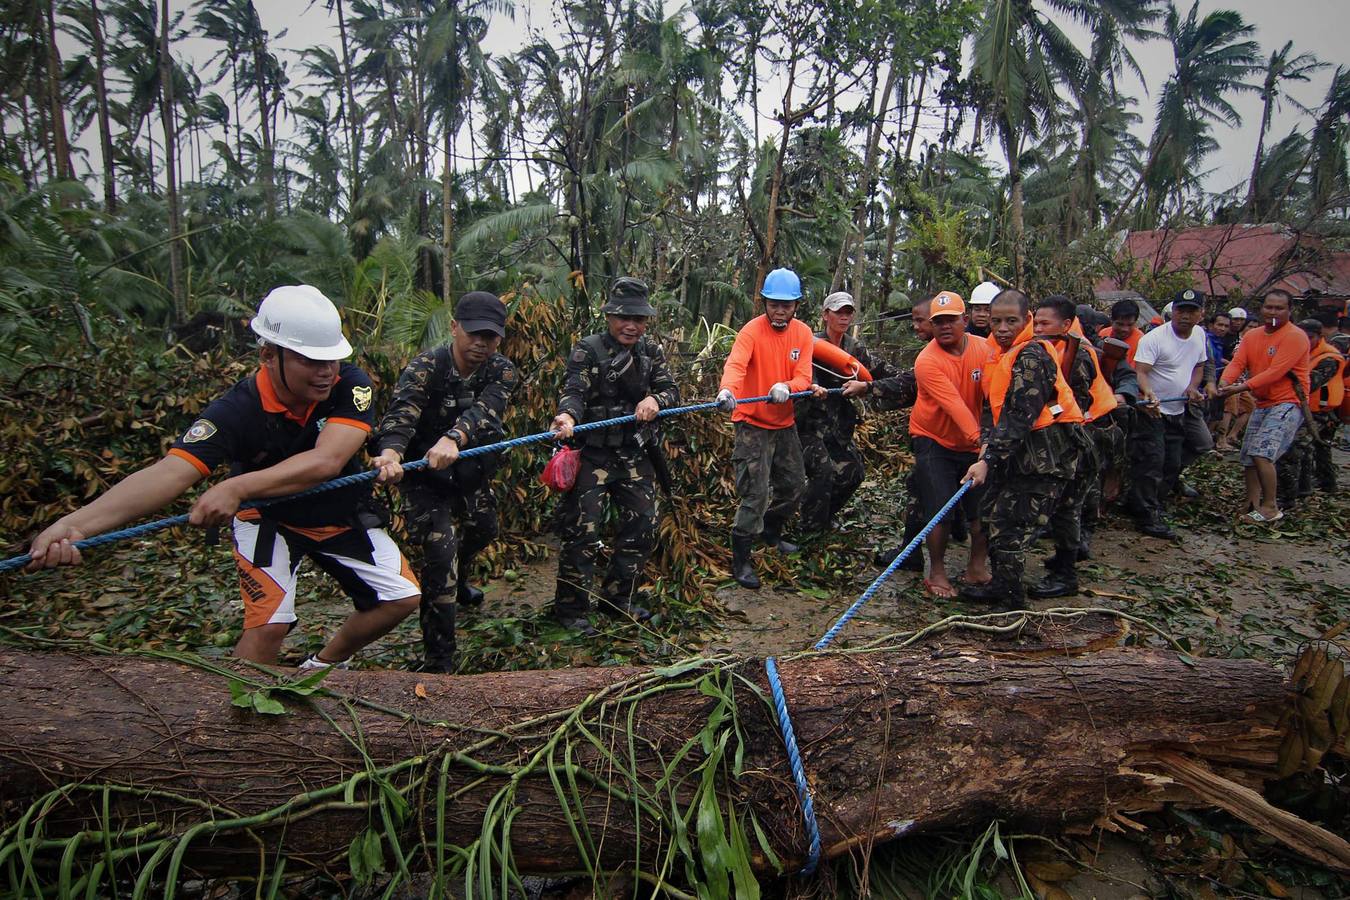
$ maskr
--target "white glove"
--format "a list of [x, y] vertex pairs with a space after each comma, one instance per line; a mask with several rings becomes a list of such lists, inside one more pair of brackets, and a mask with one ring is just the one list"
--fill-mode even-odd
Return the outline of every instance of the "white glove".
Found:
[[737, 405], [736, 399], [730, 389], [722, 389], [716, 397], [716, 401], [720, 410], [726, 413], [730, 413], [734, 411]]
[[779, 404], [787, 402], [790, 396], [790, 390], [787, 384], [783, 383], [776, 383], [769, 390], [769, 403]]

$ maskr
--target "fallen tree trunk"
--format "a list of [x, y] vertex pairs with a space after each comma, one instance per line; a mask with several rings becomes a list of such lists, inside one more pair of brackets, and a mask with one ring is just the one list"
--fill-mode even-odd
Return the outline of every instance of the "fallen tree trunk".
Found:
[[[637, 868], [651, 880], [743, 877], [800, 867], [807, 844], [801, 812], [759, 660], [694, 661], [665, 669], [611, 668], [439, 677], [388, 671], [332, 672], [320, 686], [294, 684], [240, 663], [193, 663], [129, 656], [76, 656], [0, 650], [0, 852], [0, 875], [19, 858], [35, 877], [67, 857], [63, 878], [102, 877], [122, 864], [171, 884], [183, 871], [264, 873], [283, 855], [291, 864], [365, 876], [374, 867], [470, 871], [469, 877], [504, 878], [506, 873]], [[1274, 771], [1291, 693], [1277, 668], [1249, 660], [1190, 659], [1170, 651], [1091, 649], [1080, 655], [1017, 655], [1016, 647], [879, 650], [796, 656], [778, 663], [828, 857], [917, 830], [1004, 818], [1032, 827], [1087, 827], [1189, 795], [1174, 773], [1178, 756], [1203, 761], [1215, 777], [1258, 791]], [[1336, 866], [1335, 845], [1322, 862]]]

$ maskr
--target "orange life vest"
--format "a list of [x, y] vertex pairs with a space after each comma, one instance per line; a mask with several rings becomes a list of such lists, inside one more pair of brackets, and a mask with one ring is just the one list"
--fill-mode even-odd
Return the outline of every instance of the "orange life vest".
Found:
[[1313, 349], [1309, 365], [1310, 372], [1327, 359], [1336, 359], [1342, 366], [1323, 387], [1313, 392], [1308, 399], [1311, 412], [1316, 413], [1335, 411], [1340, 409], [1345, 398], [1345, 385], [1346, 360], [1339, 352], [1324, 341], [1320, 341]]
[[[1055, 365], [1055, 401], [1043, 408], [1032, 426], [1034, 431], [1059, 423], [1082, 423], [1084, 418], [1067, 381], [1060, 370], [1061, 354], [1053, 342], [1036, 339], [1046, 349]], [[1031, 344], [1029, 340], [1018, 340], [985, 375], [988, 382], [990, 408], [994, 422], [998, 422], [1011, 380], [1012, 367], [1021, 351]]]
[[1109, 414], [1117, 408], [1117, 402], [1114, 391], [1104, 376], [1097, 351], [1088, 341], [1084, 340], [1081, 344], [1078, 352], [1087, 352], [1092, 360], [1094, 371], [1094, 376], [1090, 387], [1091, 393], [1091, 405], [1085, 416], [1086, 421], [1091, 422]]

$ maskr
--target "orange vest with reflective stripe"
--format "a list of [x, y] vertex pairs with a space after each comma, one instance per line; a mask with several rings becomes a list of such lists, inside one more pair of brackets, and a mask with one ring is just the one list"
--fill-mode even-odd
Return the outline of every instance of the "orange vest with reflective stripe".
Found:
[[1091, 405], [1085, 416], [1086, 422], [1094, 421], [1114, 411], [1118, 407], [1114, 391], [1106, 380], [1101, 368], [1099, 356], [1095, 347], [1085, 340], [1081, 343], [1079, 352], [1088, 352], [1092, 360], [1094, 369], [1094, 377], [1090, 388], [1091, 392]]
[[1338, 360], [1342, 367], [1323, 387], [1313, 392], [1308, 399], [1311, 412], [1316, 413], [1339, 410], [1345, 398], [1345, 358], [1334, 348], [1322, 341], [1313, 348], [1309, 366], [1310, 372], [1326, 359], [1331, 358]]
[[[1059, 423], [1082, 423], [1084, 418], [1071, 389], [1060, 369], [1061, 353], [1053, 343], [1048, 341], [1038, 341], [1049, 353], [1055, 365], [1055, 381], [1056, 401], [1043, 408], [1032, 426], [1034, 431]], [[1031, 341], [1016, 344], [1005, 353], [988, 373], [989, 399], [993, 422], [998, 422], [1011, 380], [1012, 367], [1020, 353]], [[1058, 414], [1053, 411], [1052, 406], [1060, 407]]]

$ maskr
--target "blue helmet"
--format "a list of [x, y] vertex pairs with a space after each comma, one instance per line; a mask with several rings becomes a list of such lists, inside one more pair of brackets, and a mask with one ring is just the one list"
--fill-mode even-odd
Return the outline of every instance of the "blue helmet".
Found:
[[766, 299], [782, 301], [799, 301], [802, 295], [800, 280], [797, 274], [788, 268], [781, 268], [771, 271], [766, 277], [760, 294]]

